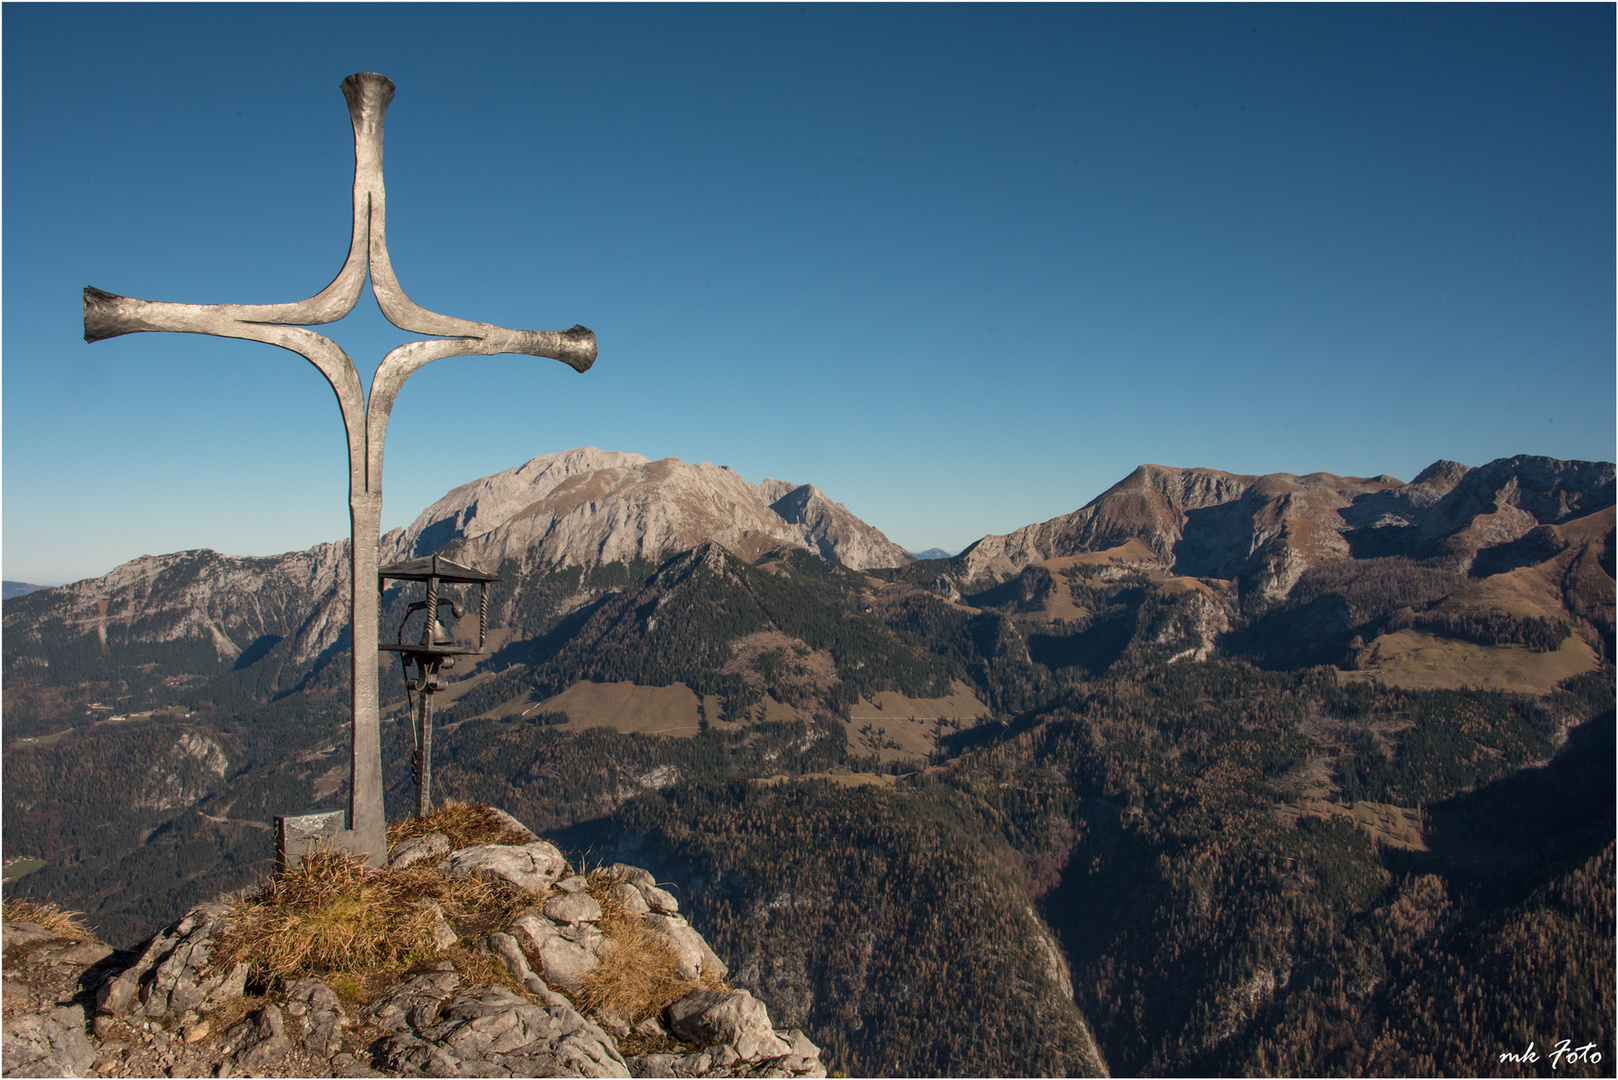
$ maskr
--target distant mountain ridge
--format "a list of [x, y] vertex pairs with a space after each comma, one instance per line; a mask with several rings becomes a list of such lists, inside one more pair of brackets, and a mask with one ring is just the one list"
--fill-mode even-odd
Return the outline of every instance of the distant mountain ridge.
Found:
[[[930, 587], [955, 597], [977, 593], [1051, 560], [1135, 545], [1141, 557], [1172, 576], [1240, 581], [1243, 592], [1279, 600], [1313, 567], [1336, 560], [1404, 554], [1439, 559], [1463, 574], [1475, 563], [1522, 557], [1510, 546], [1529, 543], [1528, 533], [1614, 506], [1614, 465], [1517, 455], [1474, 468], [1439, 460], [1407, 484], [1389, 476], [1344, 477], [1326, 473], [1243, 475], [1208, 469], [1143, 465], [1079, 510], [1002, 535], [988, 535], [956, 555]], [[525, 572], [663, 560], [713, 541], [748, 563], [774, 552], [801, 548], [858, 571], [907, 566], [914, 558], [814, 486], [769, 479], [752, 486], [729, 468], [587, 448], [547, 455], [455, 488], [423, 511], [411, 525], [383, 536], [383, 564], [453, 546], [457, 560], [492, 569], [514, 564]], [[346, 541], [279, 556], [240, 558], [199, 551], [142, 557], [103, 576], [7, 600], [7, 674], [17, 674], [84, 637], [143, 647], [176, 641], [227, 664], [248, 661], [281, 641], [290, 662], [305, 664], [336, 650], [346, 634], [348, 601]]]
[[918, 560], [928, 560], [950, 558], [954, 554], [941, 548], [933, 547], [924, 550], [910, 553], [912, 557]]
[[1327, 473], [1240, 475], [1209, 469], [1144, 465], [1077, 511], [1003, 535], [986, 536], [954, 558], [954, 574], [965, 584], [1008, 580], [1026, 566], [1055, 558], [1105, 550], [1139, 539], [1173, 574], [1239, 580], [1274, 598], [1285, 594], [1310, 566], [1329, 559], [1397, 554], [1450, 557], [1464, 570], [1482, 549], [1515, 541], [1539, 525], [1555, 524], [1614, 505], [1614, 465], [1517, 455], [1474, 468], [1439, 460], [1406, 485], [1391, 476], [1345, 477]]

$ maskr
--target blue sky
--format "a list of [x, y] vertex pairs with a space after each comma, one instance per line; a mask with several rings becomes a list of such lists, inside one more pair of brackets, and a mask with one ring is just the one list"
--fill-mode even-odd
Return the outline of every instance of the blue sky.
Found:
[[[588, 374], [525, 357], [447, 359], [422, 370], [403, 392], [389, 432], [384, 526], [404, 524], [453, 485], [580, 444], [733, 466], [746, 480], [812, 481], [905, 547], [958, 547], [1078, 508], [1142, 462], [1260, 472], [1413, 475], [1438, 457], [1475, 465], [1516, 453], [1609, 460], [1614, 456], [1614, 9], [1611, 5], [1247, 6], [5, 5], [3, 20], [3, 520], [3, 576], [49, 584], [102, 573], [134, 557], [204, 546], [241, 556], [299, 549], [348, 535], [343, 429], [333, 395], [307, 361], [265, 345], [153, 333], [84, 344], [79, 299], [84, 285], [154, 300], [266, 303], [304, 298], [326, 285], [346, 254], [353, 141], [338, 82], [353, 71], [383, 71], [399, 86], [386, 123], [389, 247], [403, 286], [426, 308], [513, 327], [595, 329], [601, 358]], [[359, 311], [325, 330], [369, 372], [406, 335], [385, 323], [366, 292]]]

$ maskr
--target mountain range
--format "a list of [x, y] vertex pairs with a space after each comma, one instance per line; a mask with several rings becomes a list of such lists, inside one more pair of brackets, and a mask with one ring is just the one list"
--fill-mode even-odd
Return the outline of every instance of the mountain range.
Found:
[[[438, 795], [501, 804], [576, 853], [648, 866], [691, 898], [692, 919], [782, 1022], [800, 1026], [849, 1072], [1059, 1072], [1088, 1067], [1097, 1044], [1112, 1071], [1467, 1072], [1459, 1045], [1405, 1054], [1384, 1032], [1444, 1024], [1548, 1038], [1491, 956], [1524, 954], [1535, 918], [1572, 919], [1556, 955], [1611, 954], [1611, 774], [1580, 772], [1612, 742], [1614, 465], [1516, 456], [1472, 468], [1441, 460], [1414, 478], [1266, 475], [1144, 465], [1075, 512], [979, 541], [952, 558], [914, 559], [812, 484], [746, 483], [731, 469], [585, 448], [548, 456], [456, 488], [383, 540], [383, 563], [435, 552], [497, 573], [487, 655], [439, 694]], [[102, 576], [4, 602], [5, 857], [35, 869], [7, 889], [67, 902], [127, 941], [262, 870], [271, 815], [335, 804], [346, 789], [347, 544], [257, 559], [195, 551], [138, 559]], [[383, 668], [388, 805], [401, 813], [410, 797], [403, 682]], [[1422, 1011], [1434, 992], [1422, 955], [1440, 956], [1481, 1005], [1450, 1021]], [[1611, 997], [1611, 971], [1587, 985], [1534, 991], [1571, 1009]], [[384, 594], [384, 633], [400, 622], [410, 597], [395, 587]], [[1280, 1033], [1326, 1010], [1337, 1034]]]

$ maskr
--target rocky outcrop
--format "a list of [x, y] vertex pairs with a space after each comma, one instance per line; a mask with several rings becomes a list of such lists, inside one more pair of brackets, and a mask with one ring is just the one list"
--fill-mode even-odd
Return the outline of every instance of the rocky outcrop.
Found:
[[0, 1070], [6, 1076], [33, 1077], [76, 1077], [88, 1075], [96, 1061], [97, 1047], [88, 1030], [88, 1018], [94, 1009], [94, 991], [108, 976], [121, 955], [99, 941], [62, 937], [35, 923], [4, 923], [0, 928], [0, 1042]]
[[[249, 965], [216, 963], [221, 939], [233, 929], [229, 903], [200, 904], [135, 952], [119, 953], [95, 941], [70, 941], [32, 924], [4, 924], [4, 1075], [15, 1076], [708, 1076], [824, 1077], [819, 1049], [799, 1030], [774, 1029], [764, 1004], [746, 990], [725, 985], [726, 967], [647, 871], [621, 863], [586, 877], [573, 873], [555, 846], [537, 838], [515, 845], [480, 844], [452, 850], [444, 834], [430, 834], [394, 848], [394, 868], [431, 860], [444, 875], [483, 878], [532, 894], [535, 902], [506, 925], [477, 939], [474, 950], [439, 954], [489, 957], [462, 972], [450, 958], [355, 1000], [356, 985], [307, 977], [255, 989], [248, 999]], [[679, 979], [671, 1003], [654, 1015], [625, 1018], [600, 1005], [586, 1009], [587, 977], [606, 959], [645, 945], [624, 937], [628, 926], [658, 942], [650, 956], [675, 957]], [[605, 922], [604, 904], [621, 911], [617, 922]], [[490, 961], [510, 982], [490, 977]]]
[[215, 969], [211, 953], [218, 936], [227, 928], [227, 905], [217, 902], [198, 906], [170, 928], [154, 937], [133, 964], [102, 986], [96, 995], [97, 1013], [118, 1018], [159, 1020], [191, 1011], [207, 1011], [243, 994], [248, 973], [247, 964], [237, 964], [227, 969]]
[[549, 995], [542, 1006], [504, 987], [486, 986], [461, 991], [459, 977], [453, 970], [415, 978], [379, 1001], [368, 1016], [379, 1026], [393, 1030], [372, 1050], [373, 1065], [395, 1076], [558, 1076], [625, 1077], [632, 1075], [612, 1036], [584, 1017], [559, 995]]

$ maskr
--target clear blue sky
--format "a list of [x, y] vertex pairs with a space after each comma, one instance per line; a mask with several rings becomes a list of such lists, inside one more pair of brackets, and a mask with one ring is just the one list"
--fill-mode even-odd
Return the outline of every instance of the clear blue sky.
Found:
[[[279, 302], [307, 297], [328, 283], [347, 251], [352, 156], [341, 78], [374, 69], [398, 84], [385, 129], [390, 251], [413, 299], [446, 313], [534, 330], [588, 324], [601, 339], [598, 366], [582, 377], [553, 361], [517, 357], [446, 359], [414, 376], [396, 409], [388, 441], [385, 526], [403, 524], [453, 485], [580, 444], [731, 465], [747, 480], [812, 481], [907, 548], [960, 546], [1077, 508], [1141, 463], [1410, 477], [1438, 457], [1475, 465], [1517, 452], [1609, 461], [1614, 455], [1614, 8], [1610, 6], [855, 6], [7, 5], [3, 19], [3, 576], [49, 584], [97, 574], [138, 556], [206, 546], [235, 555], [280, 553], [348, 535], [342, 428], [333, 394], [308, 362], [270, 346], [155, 333], [83, 343], [81, 287], [183, 302]], [[367, 292], [360, 311], [327, 329], [368, 375], [385, 351], [409, 337], [385, 324]]]

